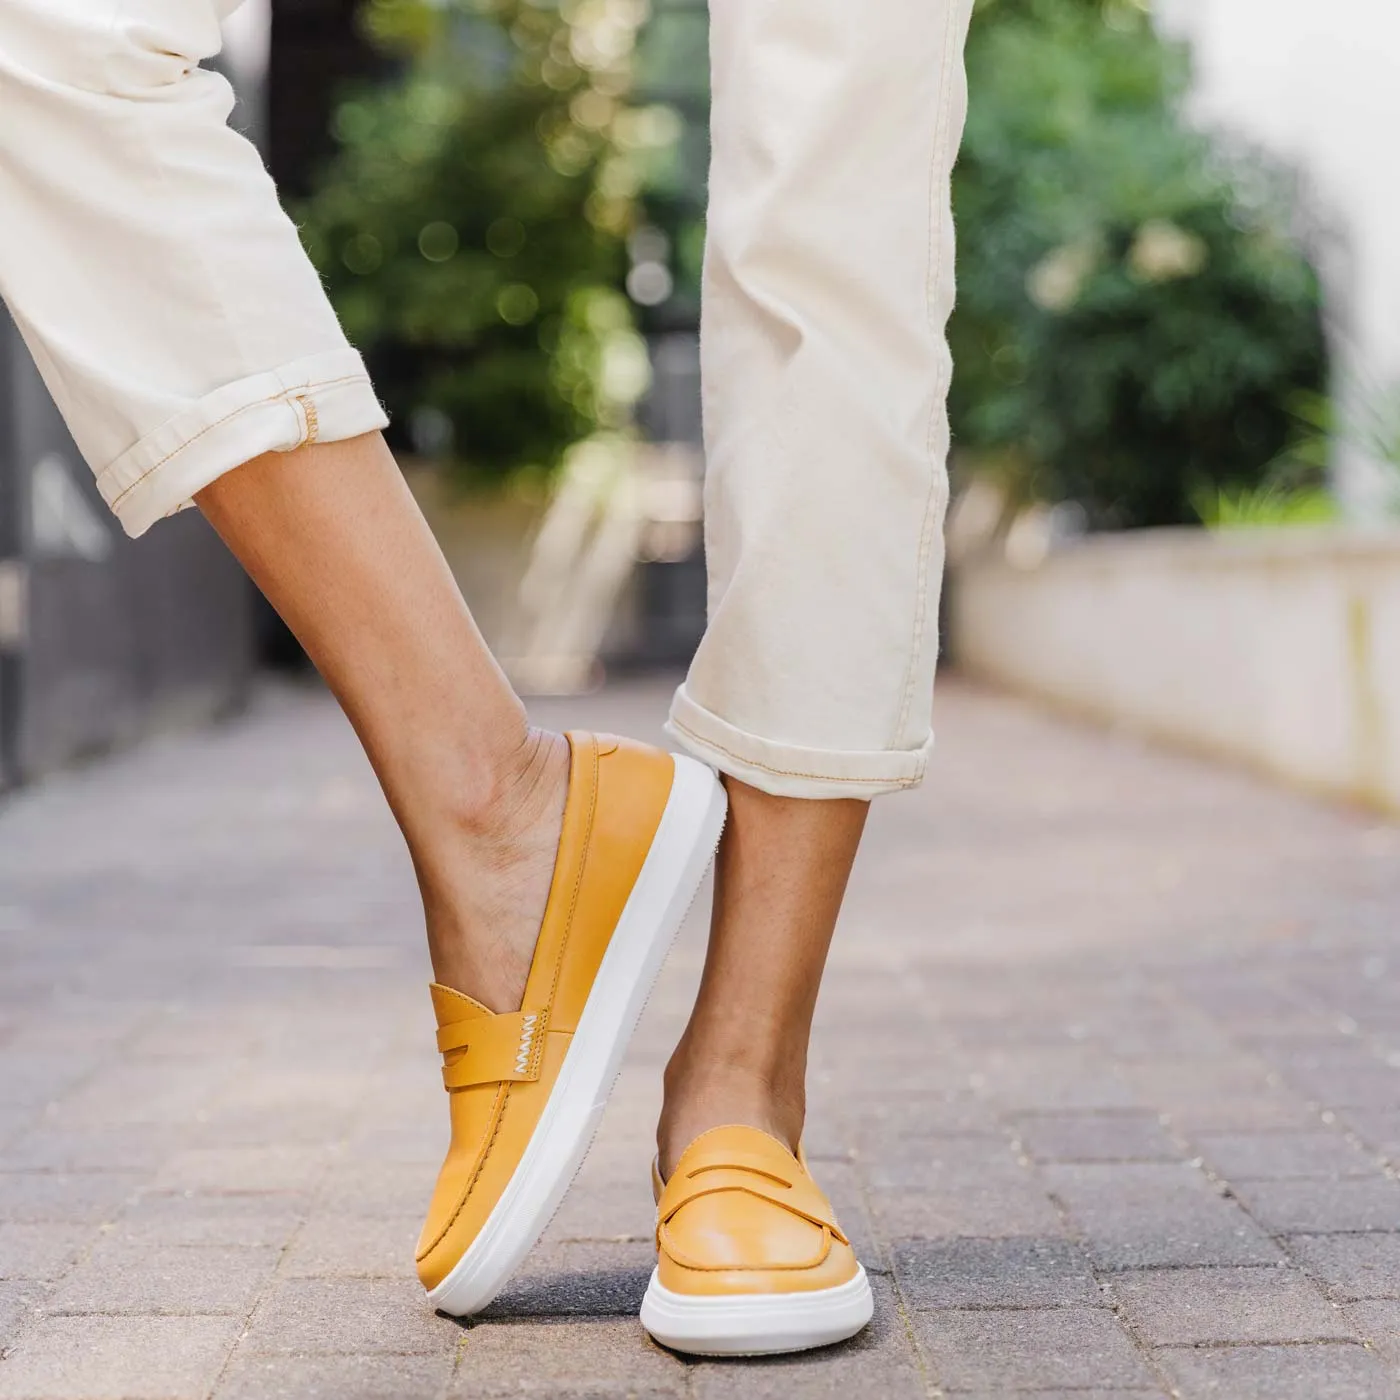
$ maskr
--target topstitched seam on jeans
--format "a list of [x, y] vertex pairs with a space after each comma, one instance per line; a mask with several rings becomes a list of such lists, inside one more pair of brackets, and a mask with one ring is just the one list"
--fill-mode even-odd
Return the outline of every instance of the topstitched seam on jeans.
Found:
[[[946, 250], [942, 171], [946, 162], [949, 120], [952, 106], [951, 75], [954, 45], [954, 26], [959, 0], [947, 0], [939, 113], [936, 126], [930, 180], [929, 221], [932, 234], [926, 276], [926, 307], [931, 329], [940, 336], [945, 333], [937, 324], [937, 296], [942, 284]], [[930, 417], [926, 445], [931, 474], [918, 551], [915, 605], [909, 662], [893, 740], [896, 745], [902, 737], [908, 720], [923, 647], [928, 608], [928, 569], [940, 482], [946, 483], [946, 470], [934, 461], [936, 426], [948, 385], [940, 381]]]
[[206, 426], [147, 468], [112, 500], [110, 507], [114, 512], [118, 505], [149, 476], [173, 458], [186, 450], [207, 433], [245, 412], [277, 402], [290, 403], [299, 392], [313, 392], [351, 382], [371, 383], [367, 375], [356, 374], [285, 389], [267, 397], [242, 405]]
[[695, 732], [673, 715], [669, 718], [672, 725], [700, 745], [714, 750], [732, 759], [776, 776], [788, 776], [823, 782], [857, 784], [891, 784], [901, 786], [916, 786], [922, 778], [922, 769], [917, 777], [899, 778], [840, 777], [797, 770], [780, 769], [738, 753]]

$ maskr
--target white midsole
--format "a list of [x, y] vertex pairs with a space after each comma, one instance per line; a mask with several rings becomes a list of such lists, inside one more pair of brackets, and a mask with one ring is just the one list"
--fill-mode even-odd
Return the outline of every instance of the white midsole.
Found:
[[726, 810], [725, 791], [713, 771], [691, 758], [674, 754], [675, 772], [671, 793], [647, 855], [604, 956], [547, 1105], [516, 1170], [473, 1243], [445, 1279], [427, 1295], [437, 1309], [455, 1316], [472, 1315], [489, 1304], [543, 1233], [587, 1154], [632, 1034], [666, 956], [705, 875], [721, 834]]
[[873, 1298], [865, 1270], [857, 1265], [857, 1274], [848, 1282], [830, 1289], [773, 1294], [692, 1295], [676, 1293], [664, 1287], [654, 1271], [641, 1308], [641, 1323], [657, 1342], [678, 1351], [700, 1355], [762, 1355], [796, 1351], [833, 1344], [851, 1337], [868, 1323], [873, 1313]]

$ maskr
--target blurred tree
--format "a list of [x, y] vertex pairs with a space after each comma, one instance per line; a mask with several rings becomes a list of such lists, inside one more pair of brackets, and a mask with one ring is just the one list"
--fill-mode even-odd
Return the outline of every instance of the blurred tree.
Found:
[[277, 0], [271, 7], [271, 36], [267, 82], [267, 162], [281, 193], [289, 199], [300, 199], [309, 193], [311, 176], [320, 168], [333, 148], [328, 119], [347, 80], [387, 77], [386, 56], [371, 45], [356, 20], [361, 0]]
[[1290, 409], [1300, 391], [1321, 392], [1327, 374], [1316, 276], [1291, 234], [1294, 201], [1286, 179], [1257, 159], [1231, 158], [1179, 114], [1189, 69], [1182, 49], [1161, 39], [1136, 0], [978, 0], [967, 55], [971, 102], [963, 152], [953, 180], [959, 239], [959, 303], [950, 328], [956, 368], [950, 405], [956, 440], [983, 469], [998, 473], [1017, 497], [1080, 501], [1099, 526], [1145, 526], [1195, 521], [1192, 498], [1221, 487], [1247, 487], [1261, 481], [1294, 432]]
[[399, 435], [421, 454], [449, 459], [468, 480], [487, 481], [552, 471], [572, 444], [596, 432], [626, 428], [630, 406], [646, 386], [646, 357], [621, 286], [648, 131], [626, 102], [634, 34], [645, 13], [642, 0], [570, 0], [548, 5], [522, 0], [369, 0], [361, 19], [377, 46], [404, 56], [403, 73], [393, 83], [355, 94], [336, 111], [334, 130], [339, 150], [299, 213], [306, 242], [351, 337], [364, 350]]
[[[669, 139], [657, 148], [646, 170], [641, 193], [646, 219], [641, 238], [633, 239], [629, 288], [642, 309], [641, 320], [649, 331], [694, 330], [698, 328], [709, 156], [709, 22], [706, 0], [651, 0], [651, 14], [638, 39], [636, 100], [650, 104], [669, 128]], [[660, 266], [665, 276], [648, 275], [648, 268]]]

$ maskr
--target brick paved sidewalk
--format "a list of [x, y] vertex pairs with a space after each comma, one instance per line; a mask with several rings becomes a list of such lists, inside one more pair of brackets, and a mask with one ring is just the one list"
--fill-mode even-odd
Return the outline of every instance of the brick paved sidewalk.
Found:
[[[592, 1157], [546, 1240], [490, 1318], [466, 1329], [430, 1313], [411, 1273], [411, 1249], [445, 1132], [412, 884], [404, 855], [346, 728], [321, 694], [271, 692], [248, 720], [97, 765], [9, 801], [0, 823], [0, 1397], [402, 1400], [503, 1395], [751, 1397], [1221, 1397], [1225, 1400], [1365, 1400], [1400, 1390], [1400, 928], [1400, 830], [949, 685], [941, 696], [939, 755], [927, 788], [878, 807], [821, 1008], [809, 1148], [877, 1286], [877, 1322], [852, 1346], [793, 1361], [688, 1365], [646, 1342], [634, 1317], [651, 1261], [647, 1169], [659, 1074], [698, 972], [701, 928], [694, 920], [649, 1011]], [[540, 714], [654, 735], [665, 689], [648, 684]]]

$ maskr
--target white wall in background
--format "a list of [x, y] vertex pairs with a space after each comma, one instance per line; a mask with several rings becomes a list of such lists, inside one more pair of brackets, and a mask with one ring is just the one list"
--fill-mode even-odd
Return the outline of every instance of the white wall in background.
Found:
[[1037, 567], [1021, 568], [988, 557], [957, 568], [950, 589], [952, 649], [960, 668], [1011, 689], [1059, 704], [1077, 713], [1254, 767], [1309, 790], [1341, 796], [1400, 813], [1400, 531], [1246, 530], [1224, 532], [1184, 529], [1098, 535], [1054, 551]]
[[[1163, 27], [1190, 40], [1195, 54], [1199, 110], [1208, 123], [1236, 130], [1301, 167], [1344, 231], [1347, 255], [1328, 268], [1329, 292], [1342, 340], [1342, 377], [1364, 386], [1400, 385], [1400, 178], [1400, 2], [1388, 0], [1156, 0]], [[1349, 488], [1364, 495], [1365, 482], [1351, 462]]]

